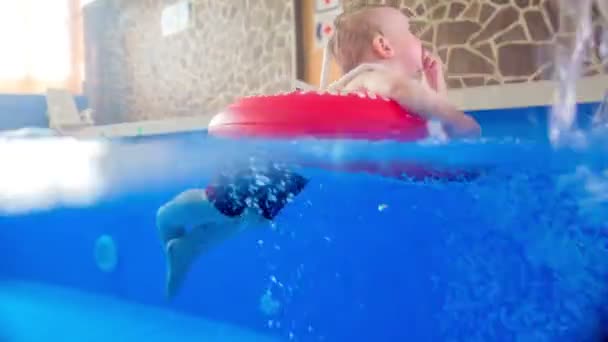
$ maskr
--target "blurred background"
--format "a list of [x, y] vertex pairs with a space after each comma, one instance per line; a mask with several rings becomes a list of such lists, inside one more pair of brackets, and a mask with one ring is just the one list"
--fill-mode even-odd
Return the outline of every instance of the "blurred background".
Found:
[[[1, 2], [0, 43], [4, 47], [0, 60], [0, 107], [0, 128], [13, 129], [27, 126], [48, 127], [44, 95], [48, 88], [66, 89], [75, 96], [78, 109], [92, 108], [92, 121], [98, 125], [193, 116], [210, 117], [239, 96], [293, 90], [297, 80], [318, 86], [324, 44], [333, 31], [332, 20], [341, 11], [365, 4], [384, 3], [398, 7], [411, 18], [415, 32], [444, 62], [452, 99], [463, 109], [484, 109], [503, 106], [511, 101], [520, 106], [549, 104], [550, 87], [546, 82], [554, 79], [556, 54], [561, 49], [570, 49], [575, 39], [576, 26], [567, 9], [561, 11], [559, 0], [297, 0], [293, 1], [259, 0], [216, 1], [212, 0], [24, 0]], [[593, 41], [585, 58], [582, 75], [596, 84], [605, 84], [606, 64], [601, 64], [602, 20], [595, 5], [592, 10]], [[602, 90], [590, 85], [579, 93], [580, 100], [598, 101]], [[338, 77], [338, 70], [334, 64], [330, 71], [331, 79]], [[530, 84], [548, 89], [530, 91]], [[529, 86], [519, 91], [512, 84]]]

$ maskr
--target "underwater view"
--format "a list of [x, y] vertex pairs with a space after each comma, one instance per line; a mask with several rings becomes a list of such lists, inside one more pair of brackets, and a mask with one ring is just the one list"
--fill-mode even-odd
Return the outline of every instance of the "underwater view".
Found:
[[[601, 126], [589, 131], [585, 147], [554, 148], [542, 132], [546, 124], [546, 108], [514, 110], [509, 117], [536, 121], [536, 132], [522, 125], [522, 137], [506, 137], [498, 130], [502, 125], [488, 113], [476, 113], [490, 136], [479, 141], [406, 143], [307, 140], [297, 141], [229, 141], [205, 136], [201, 133], [101, 141], [77, 141], [72, 138], [39, 137], [34, 139], [7, 137], [2, 140], [3, 170], [2, 267], [0, 329], [4, 341], [123, 341], [144, 339], [148, 341], [289, 341], [447, 340], [598, 341], [603, 333], [608, 265], [606, 142]], [[238, 167], [242, 161], [285, 163], [309, 179], [307, 186], [272, 223], [263, 223], [225, 242], [195, 262], [178, 295], [169, 301], [165, 294], [166, 266], [155, 223], [157, 208], [184, 189], [203, 187], [220, 168]], [[324, 161], [343, 166], [372, 161], [387, 169], [411, 162], [437, 172], [460, 171], [456, 178], [388, 176], [366, 172], [330, 171], [313, 166]], [[598, 105], [579, 106], [581, 125], [590, 124]], [[51, 178], [58, 170], [79, 171], [62, 184]], [[27, 175], [24, 170], [46, 169], [47, 179]], [[84, 192], [69, 192], [71, 186]]]
[[221, 1], [24, 0], [18, 4], [0, 4], [0, 42], [6, 49], [0, 62], [0, 342], [331, 341], [608, 341], [608, 7], [601, 0], [551, 0], [257, 1]]

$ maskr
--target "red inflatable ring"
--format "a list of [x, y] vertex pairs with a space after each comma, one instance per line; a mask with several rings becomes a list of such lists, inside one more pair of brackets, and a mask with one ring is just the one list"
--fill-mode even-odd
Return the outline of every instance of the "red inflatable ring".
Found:
[[425, 138], [428, 134], [425, 120], [402, 109], [395, 101], [384, 98], [358, 94], [338, 95], [323, 93], [297, 91], [291, 93], [267, 96], [246, 97], [229, 106], [225, 111], [215, 116], [211, 121], [208, 128], [209, 135], [238, 138], [243, 137], [276, 138], [303, 138], [308, 137], [334, 139], [394, 140], [403, 141], [413, 141]]
[[[267, 96], [246, 97], [229, 106], [225, 111], [215, 116], [209, 124], [208, 133], [213, 136], [236, 138], [248, 137], [263, 138], [304, 138], [308, 137], [332, 139], [342, 139], [414, 141], [428, 137], [426, 120], [401, 108], [395, 101], [384, 98], [358, 94], [336, 95], [326, 93], [306, 92], [298, 92]], [[357, 172], [365, 172], [397, 179], [410, 179], [419, 180], [436, 179], [448, 181], [458, 181], [471, 179], [477, 177], [479, 173], [459, 170], [441, 170], [407, 161], [384, 163], [355, 161], [343, 163], [318, 163], [314, 165], [305, 165], [340, 171]]]

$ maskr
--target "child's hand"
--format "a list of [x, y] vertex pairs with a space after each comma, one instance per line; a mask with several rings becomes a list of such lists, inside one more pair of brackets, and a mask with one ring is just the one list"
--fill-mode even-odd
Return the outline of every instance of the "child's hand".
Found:
[[444, 77], [442, 63], [439, 58], [433, 55], [425, 49], [423, 49], [422, 63], [423, 67], [423, 72], [426, 79], [430, 87], [438, 93], [443, 95], [447, 89]]

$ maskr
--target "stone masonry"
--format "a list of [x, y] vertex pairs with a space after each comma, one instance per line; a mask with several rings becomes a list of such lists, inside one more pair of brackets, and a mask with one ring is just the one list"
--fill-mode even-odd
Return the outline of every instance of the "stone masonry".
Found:
[[[194, 28], [168, 37], [162, 37], [160, 21], [162, 9], [177, 0], [98, 0], [84, 8], [85, 54], [85, 91], [96, 114], [95, 120], [101, 124], [206, 114], [212, 115], [240, 96], [289, 90], [294, 76], [295, 17], [293, 1], [281, 0], [194, 0]], [[382, 3], [398, 7], [411, 18], [415, 32], [445, 63], [447, 80], [451, 88], [470, 87], [552, 79], [554, 72], [555, 51], [573, 44], [572, 24], [565, 20], [556, 5], [560, 0], [342, 0], [345, 10], [370, 3]], [[584, 75], [606, 74], [595, 46], [585, 65]], [[595, 40], [601, 39], [600, 22], [595, 12]]]
[[270, 0], [194, 0], [194, 28], [164, 38], [161, 33], [161, 13], [164, 6], [176, 2], [172, 0], [98, 0], [84, 8], [86, 71], [85, 89], [92, 108], [97, 112], [96, 121], [104, 124], [179, 116], [212, 115], [240, 96], [256, 93], [271, 93], [290, 89], [294, 76], [294, 14], [292, 1]]
[[[447, 68], [446, 75], [449, 87], [456, 88], [545, 80], [552, 79], [554, 71], [556, 49], [567, 48], [574, 41], [573, 26], [558, 9], [559, 0], [343, 0], [343, 6], [346, 11], [368, 4], [386, 4], [399, 8], [411, 18], [413, 28], [425, 45], [441, 58]], [[584, 74], [588, 76], [606, 73], [606, 67], [601, 64], [597, 44], [592, 49], [584, 69]], [[601, 21], [595, 8], [593, 12], [596, 43], [601, 38]]]

